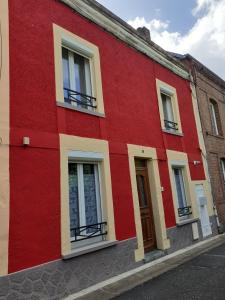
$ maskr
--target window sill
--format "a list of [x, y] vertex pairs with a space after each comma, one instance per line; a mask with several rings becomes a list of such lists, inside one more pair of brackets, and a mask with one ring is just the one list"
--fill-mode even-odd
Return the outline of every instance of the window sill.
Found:
[[179, 222], [175, 225], [178, 227], [185, 226], [185, 225], [193, 223], [198, 221], [200, 219], [196, 218], [191, 218], [193, 219], [189, 219], [182, 221]]
[[182, 136], [180, 137], [184, 136], [183, 133], [170, 131], [165, 129], [163, 129], [163, 132], [169, 134], [175, 135], [178, 136]]
[[223, 140], [225, 139], [224, 136], [220, 135], [218, 135], [211, 133], [207, 131], [206, 130], [206, 135], [217, 138]]
[[103, 117], [104, 119], [105, 115], [105, 114], [93, 111], [91, 111], [87, 109], [76, 107], [67, 103], [63, 102], [57, 101], [57, 106], [72, 110], [77, 111], [79, 112], [88, 114], [99, 117]]
[[72, 258], [83, 255], [103, 249], [117, 245], [118, 241], [116, 240], [112, 241], [105, 241], [97, 243], [91, 245], [76, 249], [77, 250], [72, 250], [71, 253], [63, 255], [62, 256], [63, 260], [71, 259]]

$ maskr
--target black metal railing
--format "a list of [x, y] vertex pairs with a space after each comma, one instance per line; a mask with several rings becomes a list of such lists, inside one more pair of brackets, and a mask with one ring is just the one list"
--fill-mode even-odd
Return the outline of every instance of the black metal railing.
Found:
[[84, 226], [72, 228], [70, 229], [71, 233], [71, 238], [74, 239], [70, 242], [75, 242], [92, 238], [100, 236], [104, 236], [107, 235], [107, 231], [106, 228], [107, 222], [100, 222], [102, 223], [98, 223]]
[[187, 216], [192, 214], [191, 206], [187, 206], [187, 207], [178, 208], [178, 216], [180, 217]]
[[171, 130], [169, 129], [176, 130], [177, 132], [178, 128], [178, 123], [172, 121], [166, 120], [164, 120], [165, 128]]
[[80, 93], [76, 91], [72, 90], [68, 88], [64, 88], [64, 98], [65, 102], [72, 104], [76, 104], [81, 106], [82, 107], [88, 108], [89, 107], [93, 108], [97, 108], [96, 102], [96, 98], [82, 93]]

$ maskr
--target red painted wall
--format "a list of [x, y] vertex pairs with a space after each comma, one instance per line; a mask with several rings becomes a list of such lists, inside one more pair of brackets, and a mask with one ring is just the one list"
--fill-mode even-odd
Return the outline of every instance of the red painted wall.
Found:
[[[193, 112], [189, 83], [158, 64], [152, 61], [91, 22], [80, 16], [64, 5], [54, 0], [10, 0], [10, 103], [11, 135], [10, 160], [11, 193], [10, 214], [9, 271], [11, 272], [60, 258], [60, 182], [59, 147], [58, 132], [73, 135], [109, 140], [110, 158], [115, 218], [117, 239], [122, 240], [135, 236], [135, 229], [127, 150], [127, 143], [155, 147], [159, 156], [159, 166], [161, 182], [164, 187], [163, 198], [167, 228], [175, 225], [174, 210], [165, 153], [165, 149], [187, 152], [190, 160], [191, 179], [204, 179], [203, 165], [193, 166], [193, 160], [201, 160]], [[53, 42], [52, 23], [54, 23], [97, 45], [100, 51], [103, 89], [106, 118], [100, 118], [62, 108], [56, 106], [54, 70]], [[172, 136], [161, 131], [155, 80], [157, 78], [177, 88], [181, 119], [184, 137]], [[31, 147], [23, 148], [22, 143], [22, 136], [29, 136], [31, 140]]]

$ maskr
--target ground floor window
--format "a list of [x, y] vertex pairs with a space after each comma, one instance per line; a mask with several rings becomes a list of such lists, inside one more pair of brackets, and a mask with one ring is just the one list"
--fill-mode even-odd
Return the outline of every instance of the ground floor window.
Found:
[[70, 219], [70, 239], [72, 244], [76, 242], [78, 244], [83, 245], [99, 241], [101, 241], [106, 233], [105, 230], [105, 224], [103, 220], [101, 205], [100, 178], [100, 168], [98, 163], [83, 163], [70, 161], [68, 166], [69, 172], [69, 197]]
[[223, 178], [225, 184], [225, 158], [224, 158], [222, 159], [221, 160], [221, 165], [223, 177]]
[[178, 216], [181, 218], [188, 218], [191, 213], [191, 206], [188, 206], [186, 193], [185, 188], [183, 172], [183, 168], [181, 167], [173, 167], [173, 172], [176, 189], [177, 202], [178, 208]]

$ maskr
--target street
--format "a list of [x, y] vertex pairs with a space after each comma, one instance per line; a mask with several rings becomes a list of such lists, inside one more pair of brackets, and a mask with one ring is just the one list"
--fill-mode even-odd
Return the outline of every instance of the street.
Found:
[[213, 300], [225, 300], [225, 244], [213, 249], [174, 269], [165, 273], [164, 274], [141, 285], [115, 298], [115, 300], [157, 300], [195, 300], [199, 299], [206, 300], [208, 299]]

